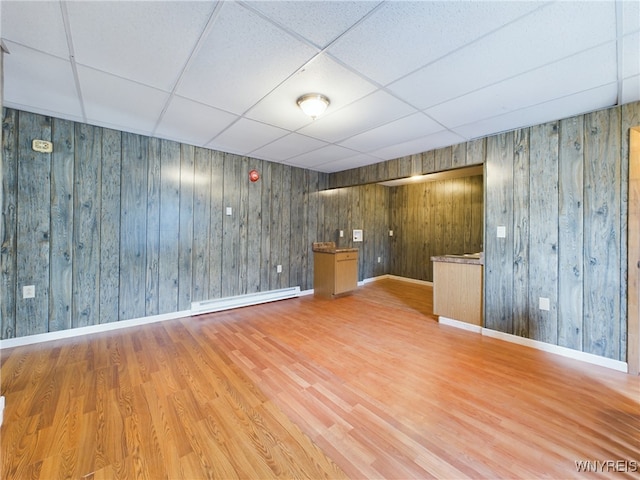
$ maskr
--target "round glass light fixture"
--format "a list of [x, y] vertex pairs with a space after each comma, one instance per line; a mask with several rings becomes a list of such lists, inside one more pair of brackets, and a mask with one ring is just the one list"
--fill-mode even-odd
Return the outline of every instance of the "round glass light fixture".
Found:
[[315, 93], [311, 93], [303, 95], [297, 99], [297, 103], [304, 113], [311, 117], [314, 120], [324, 112], [330, 103], [329, 99], [324, 95]]

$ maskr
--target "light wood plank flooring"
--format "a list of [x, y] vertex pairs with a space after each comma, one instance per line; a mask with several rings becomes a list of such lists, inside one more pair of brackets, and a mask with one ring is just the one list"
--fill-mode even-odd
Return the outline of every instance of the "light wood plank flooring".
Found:
[[431, 315], [431, 288], [395, 280], [384, 280], [363, 286], [352, 296], [331, 300], [309, 297], [2, 351], [1, 388], [7, 402], [1, 434], [2, 478], [150, 478], [584, 478], [575, 462], [620, 478], [640, 478], [640, 378], [597, 367], [438, 324]]

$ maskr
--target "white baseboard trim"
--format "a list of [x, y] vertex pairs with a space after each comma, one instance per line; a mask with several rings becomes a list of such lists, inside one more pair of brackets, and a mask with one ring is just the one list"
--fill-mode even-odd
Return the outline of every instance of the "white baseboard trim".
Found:
[[388, 274], [367, 278], [357, 284], [360, 286], [366, 284], [386, 279], [390, 279], [419, 284], [427, 286], [433, 286], [433, 282], [426, 281], [399, 276]]
[[443, 324], [471, 331], [489, 337], [528, 347], [591, 364], [608, 368], [628, 374], [628, 363], [572, 349], [527, 338], [490, 329], [469, 324], [456, 320], [450, 319], [446, 317], [439, 317], [439, 322]]
[[5, 406], [5, 398], [4, 396], [0, 396], [0, 426], [2, 426], [3, 422], [3, 413]]
[[177, 312], [114, 322], [83, 327], [74, 328], [53, 332], [31, 335], [4, 340], [0, 340], [0, 350], [9, 348], [45, 342], [110, 331], [164, 321], [188, 317], [191, 315], [190, 311], [181, 311]]
[[191, 303], [191, 316], [244, 307], [298, 297], [300, 293], [300, 287], [297, 286], [280, 289], [234, 296], [207, 300]]

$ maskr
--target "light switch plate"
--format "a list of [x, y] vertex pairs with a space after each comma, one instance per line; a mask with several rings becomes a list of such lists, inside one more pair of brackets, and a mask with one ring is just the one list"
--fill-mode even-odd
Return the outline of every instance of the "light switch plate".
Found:
[[28, 286], [23, 286], [23, 299], [35, 298], [35, 285], [26, 285]]
[[362, 242], [363, 240], [363, 230], [359, 229], [354, 229], [353, 232], [353, 242]]
[[497, 238], [506, 238], [506, 226], [498, 226], [497, 229]]
[[550, 309], [550, 299], [545, 297], [539, 297], [539, 308], [540, 310], [549, 311]]
[[226, 214], [227, 216], [231, 216], [232, 214], [232, 207], [226, 207]]

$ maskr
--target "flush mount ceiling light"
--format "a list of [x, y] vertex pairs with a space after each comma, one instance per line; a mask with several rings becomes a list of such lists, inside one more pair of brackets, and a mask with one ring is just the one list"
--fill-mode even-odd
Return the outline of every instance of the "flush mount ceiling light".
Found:
[[329, 105], [330, 103], [329, 99], [324, 95], [315, 93], [311, 93], [303, 95], [297, 99], [297, 103], [304, 113], [314, 119], [323, 113]]

